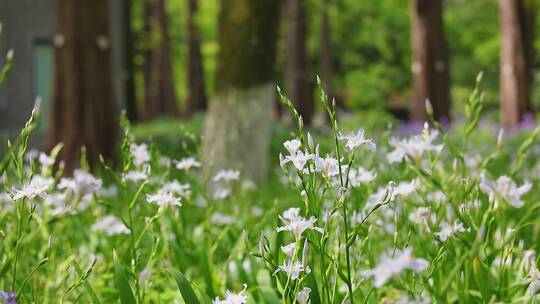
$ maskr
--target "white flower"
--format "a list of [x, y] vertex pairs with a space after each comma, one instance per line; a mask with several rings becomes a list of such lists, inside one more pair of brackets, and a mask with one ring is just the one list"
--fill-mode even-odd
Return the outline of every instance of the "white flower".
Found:
[[290, 279], [294, 281], [298, 279], [300, 275], [301, 272], [306, 272], [304, 273], [309, 274], [311, 271], [309, 267], [309, 266], [304, 267], [304, 266], [301, 262], [297, 261], [292, 261], [294, 260], [290, 259], [283, 265], [278, 266], [278, 269], [274, 272], [276, 273], [280, 271], [285, 272]]
[[314, 157], [315, 162], [316, 170], [322, 172], [326, 175], [331, 177], [339, 174], [339, 167], [337, 159], [334, 158], [330, 156], [327, 156], [324, 158], [317, 156]]
[[300, 208], [293, 207], [295, 208], [290, 208], [284, 211], [280, 218], [285, 222], [285, 221], [289, 222], [298, 219], [300, 216]]
[[531, 182], [525, 182], [521, 187], [517, 187], [516, 183], [509, 177], [504, 175], [499, 177], [496, 182], [492, 181], [483, 174], [480, 177], [480, 190], [484, 192], [489, 195], [490, 201], [494, 202], [496, 207], [503, 201], [507, 202], [514, 207], [518, 208], [522, 207], [525, 203], [521, 200], [521, 196], [525, 194], [531, 190], [532, 186]]
[[123, 175], [122, 179], [125, 181], [137, 182], [145, 180], [149, 177], [148, 176], [146, 172], [133, 170], [131, 171], [129, 171]]
[[321, 233], [324, 231], [320, 228], [313, 225], [318, 221], [315, 217], [311, 217], [310, 219], [306, 219], [300, 216], [298, 208], [293, 208], [286, 210], [280, 218], [285, 225], [286, 226], [278, 227], [277, 230], [278, 232], [285, 231], [292, 231], [297, 241], [300, 239], [303, 232], [309, 229], [317, 231]]
[[379, 187], [376, 193], [372, 194], [368, 197], [366, 205], [364, 208], [367, 212], [377, 204], [383, 202], [383, 200], [392, 201], [397, 197], [400, 196], [406, 197], [413, 193], [419, 185], [419, 181], [420, 180], [416, 179], [408, 182], [402, 182], [396, 185], [395, 183], [391, 181], [385, 186]]
[[540, 271], [535, 267], [533, 267], [529, 273], [529, 278], [530, 276], [531, 281], [528, 287], [527, 292], [528, 296], [533, 296], [537, 294], [537, 293], [540, 288]]
[[400, 195], [405, 197], [410, 195], [411, 194], [417, 189], [420, 184], [420, 180], [419, 179], [415, 179], [408, 182], [400, 182], [396, 187], [393, 193], [395, 197], [396, 196]]
[[120, 234], [129, 234], [130, 232], [129, 230], [119, 219], [112, 215], [108, 215], [103, 217], [97, 221], [91, 226], [91, 230], [95, 232], [99, 231], [103, 231], [109, 236]]
[[258, 207], [255, 206], [251, 208], [251, 211], [253, 215], [257, 217], [263, 215], [264, 212], [263, 209], [262, 209]]
[[175, 180], [175, 181], [170, 182], [166, 183], [165, 184], [162, 189], [173, 193], [181, 197], [188, 197], [191, 193], [190, 188], [192, 187], [188, 184], [182, 184]]
[[173, 196], [171, 192], [161, 189], [158, 192], [152, 195], [147, 195], [146, 197], [148, 202], [150, 203], [154, 203], [161, 207], [164, 206], [181, 206], [180, 199]]
[[114, 185], [112, 185], [108, 187], [102, 187], [102, 188], [98, 190], [98, 196], [109, 198], [116, 197], [114, 196], [118, 195], [118, 188]]
[[290, 258], [292, 258], [295, 252], [296, 247], [296, 243], [292, 242], [294, 243], [287, 244], [289, 245], [283, 246], [281, 248], [282, 252]]
[[130, 151], [132, 155], [133, 159], [133, 163], [137, 166], [140, 166], [149, 162], [151, 158], [148, 149], [147, 145], [145, 143], [138, 145], [134, 143], [132, 143], [130, 147]]
[[429, 232], [430, 231], [429, 224], [430, 220], [432, 222], [436, 221], [436, 217], [435, 214], [431, 213], [430, 209], [429, 209], [425, 207], [418, 207], [414, 212], [409, 215], [409, 220], [419, 225], [427, 231]]
[[309, 297], [311, 290], [310, 288], [306, 287], [304, 287], [302, 291], [298, 292], [297, 297], [297, 302], [300, 304], [308, 304], [309, 302]]
[[176, 165], [176, 168], [179, 170], [188, 170], [192, 168], [201, 167], [201, 165], [195, 158], [191, 157], [187, 157], [187, 158], [182, 159], [179, 161], [175, 161]]
[[0, 192], [0, 209], [8, 213], [12, 211], [14, 206], [13, 203], [12, 198], [8, 193], [4, 192]]
[[32, 199], [36, 197], [36, 196], [40, 196], [44, 197], [46, 192], [51, 186], [55, 181], [51, 178], [45, 178], [39, 175], [36, 175], [32, 177], [31, 181], [24, 185], [23, 185], [22, 189], [18, 190], [19, 189], [14, 189], [15, 192], [12, 198], [14, 200], [18, 200], [22, 198], [27, 198]]
[[101, 188], [102, 182], [100, 179], [98, 179], [91, 174], [80, 169], [76, 169], [73, 173], [73, 178], [62, 178], [58, 185], [58, 189], [68, 189], [81, 196], [82, 197], [88, 194], [95, 193]]
[[296, 169], [300, 171], [303, 170], [304, 166], [306, 165], [307, 161], [314, 159], [315, 155], [307, 153], [308, 152], [305, 153], [301, 151], [297, 151], [293, 154], [289, 155], [284, 158], [283, 158], [280, 153], [280, 165], [282, 166], [289, 162], [292, 162]]
[[440, 225], [440, 232], [436, 233], [436, 234], [441, 241], [445, 242], [448, 238], [456, 233], [469, 231], [471, 229], [468, 229], [464, 228], [463, 223], [457, 221], [452, 225], [447, 224], [449, 223], [443, 222]]
[[392, 147], [393, 145], [394, 150], [387, 154], [387, 158], [390, 163], [400, 162], [408, 156], [417, 161], [421, 159], [422, 155], [426, 152], [431, 151], [438, 153], [442, 151], [444, 145], [434, 145], [433, 142], [438, 136], [438, 131], [429, 132], [429, 131], [421, 135], [414, 135], [407, 139], [400, 140], [396, 138], [391, 138], [389, 142]]
[[32, 149], [26, 152], [24, 159], [25, 157], [25, 161], [30, 162], [34, 160], [39, 157], [40, 153], [41, 153], [40, 151], [35, 149]]
[[218, 187], [214, 192], [213, 197], [214, 199], [219, 200], [223, 200], [228, 197], [232, 194], [232, 189], [229, 187]]
[[232, 224], [238, 221], [237, 219], [231, 216], [217, 212], [211, 215], [210, 221], [215, 224]]
[[295, 154], [298, 150], [300, 148], [301, 144], [300, 140], [296, 139], [292, 139], [294, 140], [289, 140], [283, 143], [283, 145], [291, 155]]
[[221, 170], [214, 176], [213, 180], [214, 182], [225, 181], [232, 181], [239, 180], [240, 176], [240, 172], [236, 170]]
[[225, 300], [220, 300], [217, 296], [212, 302], [212, 304], [246, 304], [247, 302], [247, 296], [243, 294], [247, 290], [247, 285], [245, 283], [244, 286], [243, 290], [236, 294], [228, 290], [225, 293]]
[[534, 250], [530, 249], [531, 250], [525, 250], [523, 256], [523, 261], [524, 261], [523, 265], [525, 269], [525, 270], [530, 271], [536, 268], [536, 253]]
[[139, 274], [139, 278], [144, 282], [149, 280], [153, 273], [153, 271], [149, 269], [145, 268]]
[[71, 207], [67, 205], [66, 197], [66, 193], [59, 192], [55, 192], [47, 196], [48, 197], [44, 200], [44, 204], [51, 207], [50, 215], [55, 216], [65, 213], [69, 212]]
[[55, 160], [51, 157], [49, 156], [45, 153], [41, 152], [39, 155], [39, 156], [38, 160], [41, 165], [41, 166], [45, 167], [49, 167], [53, 165], [54, 165]]
[[368, 171], [364, 168], [363, 167], [359, 167], [355, 170], [356, 169], [351, 169], [349, 173], [349, 181], [352, 187], [357, 187], [361, 185], [361, 184], [368, 183], [372, 182], [376, 177], [377, 175], [378, 174], [373, 171]]
[[429, 264], [426, 260], [419, 258], [414, 258], [412, 255], [412, 247], [406, 247], [401, 253], [397, 252], [398, 256], [394, 258], [384, 253], [379, 263], [374, 269], [368, 270], [363, 272], [364, 277], [369, 277], [373, 276], [375, 278], [374, 285], [376, 287], [380, 287], [386, 283], [391, 277], [398, 275], [403, 271], [407, 269], [411, 269], [417, 272], [423, 271]]
[[362, 145], [368, 145], [375, 148], [375, 144], [372, 139], [365, 138], [365, 134], [364, 130], [360, 130], [356, 132], [351, 132], [347, 134], [344, 135], [340, 133], [338, 136], [338, 140], [346, 141], [346, 148], [350, 150], [351, 151], [358, 147]]
[[169, 157], [165, 156], [160, 156], [158, 160], [158, 163], [160, 166], [167, 167], [171, 165], [172, 161]]

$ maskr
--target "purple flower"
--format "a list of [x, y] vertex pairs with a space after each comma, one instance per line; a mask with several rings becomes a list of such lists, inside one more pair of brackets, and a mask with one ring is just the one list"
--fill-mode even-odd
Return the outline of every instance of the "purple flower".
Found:
[[0, 300], [2, 300], [2, 303], [9, 304], [17, 304], [17, 301], [15, 292], [11, 291], [5, 292], [0, 290]]

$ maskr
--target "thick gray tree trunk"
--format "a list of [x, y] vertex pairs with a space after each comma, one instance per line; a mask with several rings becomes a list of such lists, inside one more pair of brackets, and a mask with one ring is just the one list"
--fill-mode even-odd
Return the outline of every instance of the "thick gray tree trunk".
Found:
[[260, 181], [267, 176], [267, 168], [269, 143], [271, 132], [272, 109], [275, 95], [274, 71], [277, 33], [279, 14], [279, 0], [223, 0], [220, 18], [220, 47], [215, 95], [211, 100], [205, 122], [205, 129], [203, 137], [203, 161], [206, 176], [211, 176], [219, 169], [236, 169], [241, 171], [244, 178]]

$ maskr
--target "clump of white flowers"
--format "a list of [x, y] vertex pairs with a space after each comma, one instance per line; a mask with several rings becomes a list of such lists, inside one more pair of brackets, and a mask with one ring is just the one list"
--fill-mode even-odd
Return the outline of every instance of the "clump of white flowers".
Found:
[[147, 144], [143, 143], [141, 144], [137, 144], [133, 143], [130, 147], [130, 151], [133, 158], [133, 163], [137, 166], [141, 166], [148, 163], [151, 159], [150, 153], [149, 153]]
[[13, 200], [18, 200], [23, 198], [32, 199], [38, 196], [45, 197], [48, 189], [52, 186], [54, 182], [54, 178], [46, 178], [40, 175], [34, 175], [31, 180], [27, 183], [23, 185], [21, 189], [14, 189], [14, 193], [12, 197]]
[[422, 134], [418, 134], [405, 139], [391, 138], [389, 143], [395, 149], [387, 154], [387, 158], [390, 163], [400, 162], [408, 157], [412, 158], [415, 161], [419, 161], [426, 152], [440, 153], [443, 148], [443, 144], [434, 144], [434, 142], [437, 138], [439, 134], [437, 130], [429, 130], [429, 126], [426, 122]]
[[76, 169], [73, 173], [73, 178], [63, 177], [57, 186], [58, 189], [64, 190], [69, 190], [79, 197], [83, 197], [97, 192], [102, 187], [102, 181], [91, 174], [85, 171], [80, 169]]
[[355, 132], [351, 132], [346, 134], [339, 133], [338, 138], [339, 140], [344, 141], [346, 142], [345, 147], [350, 151], [351, 151], [363, 145], [365, 145], [369, 146], [373, 148], [376, 146], [373, 140], [365, 137], [365, 132], [364, 130], [360, 130]]
[[95, 232], [104, 231], [106, 235], [111, 236], [118, 234], [129, 234], [130, 230], [116, 217], [112, 215], [107, 215], [97, 220], [91, 227], [91, 230]]
[[521, 196], [527, 193], [531, 190], [532, 186], [531, 182], [525, 182], [522, 186], [518, 187], [516, 183], [509, 177], [504, 175], [499, 177], [496, 181], [490, 180], [484, 173], [480, 177], [480, 190], [489, 195], [490, 201], [494, 202], [495, 206], [499, 206], [502, 202], [506, 202], [516, 208], [520, 208], [524, 205], [524, 201], [521, 198]]
[[323, 229], [315, 226], [317, 219], [314, 217], [307, 219], [300, 215], [300, 208], [291, 208], [283, 212], [283, 214], [279, 217], [285, 226], [278, 227], [277, 230], [278, 232], [285, 231], [289, 231], [293, 233], [297, 241], [299, 240], [304, 232], [309, 229], [322, 233]]
[[171, 191], [163, 190], [165, 189], [161, 189], [156, 192], [157, 193], [152, 194], [148, 194], [146, 197], [148, 202], [150, 203], [154, 203], [161, 207], [170, 206], [181, 206], [181, 204], [180, 199], [174, 196]]
[[213, 178], [214, 183], [215, 182], [219, 182], [223, 181], [227, 182], [232, 181], [236, 181], [240, 179], [240, 171], [236, 170], [221, 170], [217, 172], [217, 173]]
[[201, 167], [201, 164], [193, 157], [188, 157], [175, 162], [175, 165], [176, 169], [181, 170], [188, 170], [192, 168], [197, 168]]
[[244, 288], [238, 293], [234, 293], [228, 290], [225, 292], [224, 299], [222, 300], [218, 297], [215, 298], [212, 302], [212, 304], [246, 304], [247, 302], [247, 296], [244, 294], [247, 288], [247, 284], [244, 284]]
[[362, 272], [365, 277], [374, 277], [374, 287], [382, 287], [389, 279], [402, 273], [404, 270], [409, 269], [419, 272], [423, 271], [429, 264], [427, 261], [421, 258], [415, 258], [412, 254], [412, 247], [407, 247], [402, 251], [397, 253], [397, 258], [387, 254], [383, 254], [378, 265], [373, 269]]

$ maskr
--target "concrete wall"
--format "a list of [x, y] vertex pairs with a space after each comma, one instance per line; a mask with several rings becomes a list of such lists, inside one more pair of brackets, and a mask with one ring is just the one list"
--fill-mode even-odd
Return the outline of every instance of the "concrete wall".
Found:
[[[36, 67], [34, 60], [34, 47], [37, 42], [47, 43], [52, 41], [55, 33], [56, 13], [56, 0], [0, 0], [0, 21], [3, 25], [3, 30], [0, 36], [0, 63], [3, 64], [7, 50], [11, 49], [15, 50], [15, 59], [12, 69], [8, 75], [6, 82], [0, 87], [0, 139], [17, 134], [30, 114], [36, 97], [34, 75]], [[111, 10], [111, 27], [113, 83], [115, 95], [119, 108], [125, 103], [125, 95], [124, 44], [122, 27], [124, 15], [122, 7], [123, 0], [110, 0]], [[43, 125], [37, 137], [44, 134], [45, 129]], [[51, 85], [53, 76], [51, 71]], [[47, 110], [45, 105], [44, 114]]]

